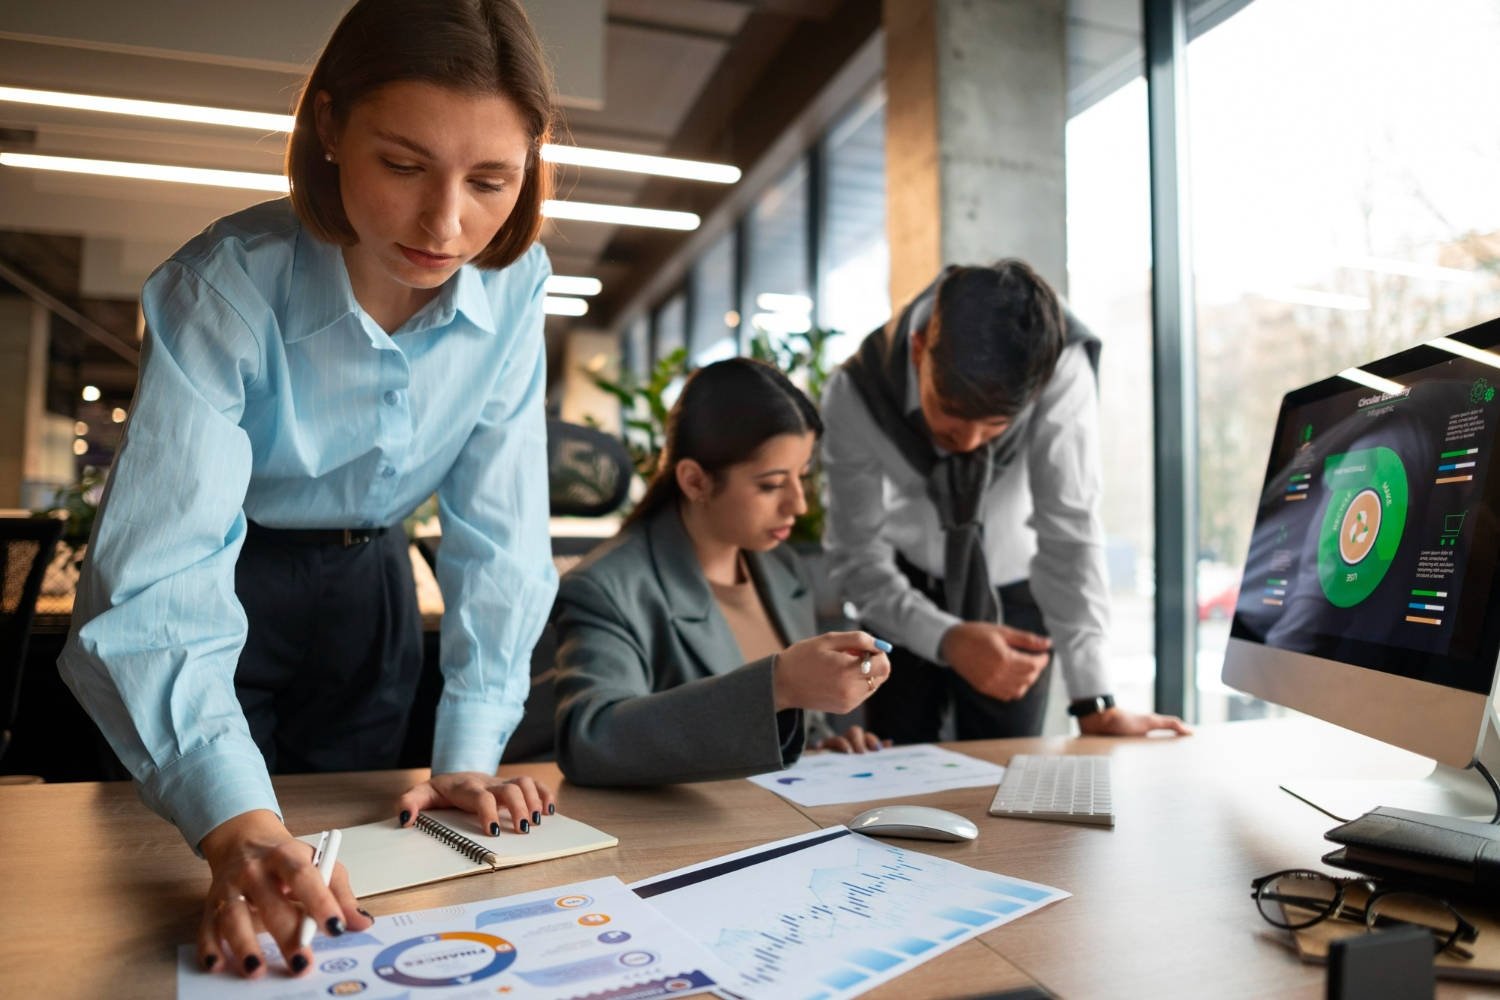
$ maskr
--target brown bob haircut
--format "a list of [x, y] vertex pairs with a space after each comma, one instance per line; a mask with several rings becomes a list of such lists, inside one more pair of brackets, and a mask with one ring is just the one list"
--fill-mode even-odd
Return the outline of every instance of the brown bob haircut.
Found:
[[291, 201], [303, 225], [318, 238], [337, 245], [351, 245], [358, 241], [343, 208], [337, 164], [326, 161], [314, 118], [317, 94], [329, 93], [334, 124], [341, 130], [353, 108], [386, 84], [401, 81], [427, 82], [469, 93], [503, 96], [513, 102], [525, 120], [531, 142], [522, 188], [513, 211], [485, 249], [471, 261], [479, 269], [501, 269], [523, 255], [540, 234], [543, 202], [552, 195], [553, 168], [540, 157], [541, 145], [549, 140], [555, 119], [551, 78], [539, 39], [518, 0], [360, 0], [344, 16], [327, 43], [300, 96], [286, 159]]

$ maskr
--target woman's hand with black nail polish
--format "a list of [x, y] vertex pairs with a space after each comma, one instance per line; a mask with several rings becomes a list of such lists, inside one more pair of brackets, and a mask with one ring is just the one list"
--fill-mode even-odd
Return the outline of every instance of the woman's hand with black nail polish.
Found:
[[476, 814], [478, 821], [477, 829], [498, 836], [497, 828], [507, 828], [521, 834], [540, 823], [543, 814], [552, 815], [556, 813], [553, 793], [546, 785], [529, 777], [506, 779], [480, 772], [456, 772], [434, 775], [427, 781], [414, 786], [402, 796], [397, 805], [403, 821], [424, 809], [455, 807]]

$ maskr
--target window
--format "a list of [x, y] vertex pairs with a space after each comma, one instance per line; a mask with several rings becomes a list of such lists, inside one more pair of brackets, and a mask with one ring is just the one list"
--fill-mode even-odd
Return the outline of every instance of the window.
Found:
[[764, 332], [774, 342], [784, 334], [805, 332], [811, 327], [812, 317], [809, 258], [808, 185], [809, 173], [806, 159], [797, 162], [779, 181], [760, 195], [749, 215], [749, 289], [742, 310], [750, 315], [751, 333]]
[[1500, 313], [1500, 135], [1500, 99], [1490, 69], [1500, 48], [1500, 11], [1489, 0], [1455, 0], [1437, 5], [1384, 0], [1258, 0], [1189, 46], [1190, 142], [1198, 323], [1201, 532], [1198, 712], [1201, 721], [1254, 717], [1275, 709], [1224, 687], [1219, 679], [1233, 604], [1281, 396], [1287, 391]]
[[714, 244], [697, 262], [692, 273], [694, 304], [689, 352], [692, 365], [701, 366], [733, 356], [737, 353], [738, 315], [735, 311], [736, 303], [735, 234], [731, 231]]
[[679, 291], [668, 299], [657, 311], [653, 355], [656, 362], [665, 359], [673, 352], [686, 346], [687, 320], [687, 301], [685, 292]]
[[1137, 78], [1069, 120], [1065, 134], [1069, 307], [1103, 342], [1099, 380], [1101, 438], [1104, 478], [1103, 515], [1112, 598], [1110, 661], [1117, 702], [1134, 711], [1154, 709], [1155, 648], [1154, 615], [1154, 515], [1152, 409], [1151, 234], [1146, 84]]
[[844, 334], [828, 343], [829, 363], [839, 363], [855, 349], [866, 334], [885, 323], [891, 312], [889, 293], [889, 247], [886, 231], [885, 180], [885, 92], [882, 86], [861, 100], [829, 133], [825, 141], [826, 185], [826, 214], [820, 273], [819, 323], [823, 327]]

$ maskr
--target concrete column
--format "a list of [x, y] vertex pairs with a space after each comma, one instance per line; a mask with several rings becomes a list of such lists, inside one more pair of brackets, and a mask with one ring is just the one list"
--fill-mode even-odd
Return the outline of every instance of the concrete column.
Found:
[[0, 295], [0, 508], [14, 509], [23, 506], [23, 484], [36, 461], [35, 455], [42, 427], [45, 400], [48, 324], [48, 313], [27, 297]]
[[891, 299], [897, 309], [923, 288], [945, 265], [986, 263], [1005, 256], [1021, 257], [1033, 265], [1060, 293], [1066, 294], [1064, 138], [1067, 110], [1066, 0], [885, 0], [887, 110], [887, 222], [891, 248]]

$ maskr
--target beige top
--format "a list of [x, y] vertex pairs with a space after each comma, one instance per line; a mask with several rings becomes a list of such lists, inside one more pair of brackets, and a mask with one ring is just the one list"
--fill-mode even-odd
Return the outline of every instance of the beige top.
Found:
[[753, 582], [742, 566], [740, 570], [745, 582], [725, 585], [709, 581], [714, 596], [740, 648], [745, 663], [749, 663], [779, 653], [786, 645], [770, 619]]

